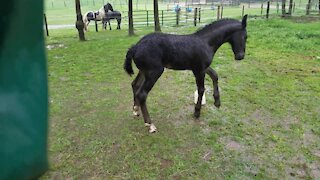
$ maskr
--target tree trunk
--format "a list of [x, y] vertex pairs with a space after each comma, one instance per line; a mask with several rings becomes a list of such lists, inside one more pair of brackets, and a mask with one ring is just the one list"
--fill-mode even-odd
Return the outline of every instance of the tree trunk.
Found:
[[130, 36], [134, 35], [133, 20], [133, 14], [132, 10], [133, 10], [132, 4], [132, 0], [129, 0], [128, 7], [129, 12], [128, 10], [129, 24], [129, 36]]
[[290, 17], [292, 14], [293, 4], [293, 0], [290, 0], [289, 5], [289, 12], [288, 13]]
[[129, 12], [128, 10], [129, 24], [129, 36], [133, 36], [134, 34], [133, 28], [133, 24], [132, 9], [132, 0], [129, 0], [128, 6]]
[[286, 0], [282, 0], [282, 16], [285, 16], [286, 12], [285, 8], [285, 4]]
[[77, 19], [76, 24], [76, 28], [78, 29], [79, 37], [80, 41], [85, 41], [84, 28], [83, 18], [81, 12], [80, 0], [75, 0], [76, 8], [76, 15]]
[[159, 20], [158, 4], [158, 0], [154, 0], [154, 19], [155, 31], [157, 32], [161, 32], [161, 30]]
[[310, 14], [311, 4], [311, 0], [308, 0], [308, 3], [306, 9], [306, 15], [309, 15]]

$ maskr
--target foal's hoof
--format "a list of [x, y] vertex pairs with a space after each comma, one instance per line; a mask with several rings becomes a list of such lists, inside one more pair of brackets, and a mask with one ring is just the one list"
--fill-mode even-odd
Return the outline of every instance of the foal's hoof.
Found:
[[214, 103], [215, 107], [219, 108], [221, 106], [220, 99], [219, 101], [215, 101]]
[[133, 114], [134, 116], [139, 117], [140, 116], [139, 107], [140, 106], [133, 106]]
[[201, 117], [200, 116], [200, 111], [195, 111], [194, 113], [194, 117], [197, 118]]
[[155, 133], [157, 130], [156, 126], [153, 124], [145, 123], [145, 126], [148, 127], [149, 127], [149, 133]]

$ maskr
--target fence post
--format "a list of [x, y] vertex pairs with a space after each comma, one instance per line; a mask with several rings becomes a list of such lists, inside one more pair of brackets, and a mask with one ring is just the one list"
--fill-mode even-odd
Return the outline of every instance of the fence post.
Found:
[[95, 6], [95, 0], [93, 0], [93, 6]]
[[242, 11], [242, 18], [244, 15], [244, 8], [245, 6], [243, 4]]
[[[188, 13], [189, 5], [186, 9], [186, 16], [185, 14], [186, 18], [186, 23], [187, 25], [188, 17]], [[186, 2], [187, 4], [187, 1]]]
[[306, 15], [309, 15], [310, 13], [310, 4], [309, 2], [306, 6]]
[[64, 7], [66, 7], [66, 2], [64, 0]]
[[194, 26], [198, 25], [197, 24], [197, 14], [198, 8], [195, 8], [194, 13]]
[[163, 27], [163, 23], [164, 17], [163, 16], [164, 12], [163, 14], [164, 11], [162, 9], [161, 13], [161, 17], [162, 25]]
[[201, 8], [199, 8], [198, 18], [199, 22], [200, 25], [201, 15]]
[[179, 24], [180, 16], [180, 11], [177, 11], [176, 14], [176, 26], [180, 25]]
[[49, 36], [48, 26], [47, 21], [46, 14], [42, 14], [44, 15], [44, 20], [46, 32], [46, 35]]
[[268, 1], [267, 4], [267, 10], [266, 17], [268, 20], [269, 16], [270, 4], [270, 1]]
[[263, 2], [261, 5], [261, 15], [262, 17], [263, 9]]
[[220, 16], [220, 5], [218, 5], [217, 16], [217, 20], [219, 20]]
[[149, 14], [147, 10], [146, 13], [147, 11], [147, 26], [149, 26], [149, 21], [148, 23], [149, 18]]
[[295, 11], [295, 1], [293, 4], [293, 12], [292, 13], [296, 12]]
[[277, 11], [277, 15], [279, 12], [279, 3], [277, 1], [277, 7], [276, 5]]
[[220, 19], [222, 19], [223, 15], [223, 11], [224, 7], [222, 4], [221, 7]]

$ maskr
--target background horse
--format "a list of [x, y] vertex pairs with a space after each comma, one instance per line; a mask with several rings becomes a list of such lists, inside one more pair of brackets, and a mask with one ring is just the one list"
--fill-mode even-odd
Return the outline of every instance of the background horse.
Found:
[[110, 20], [112, 19], [116, 19], [117, 21], [117, 29], [120, 29], [121, 19], [121, 13], [119, 11], [113, 10], [113, 8], [111, 4], [110, 3], [106, 3], [108, 4], [104, 5], [105, 15], [103, 19], [103, 28], [106, 29], [107, 25], [108, 22], [109, 26], [110, 31], [111, 29]]
[[109, 29], [111, 30], [110, 20], [112, 19], [116, 19], [117, 21], [117, 29], [122, 29], [120, 28], [121, 22], [121, 13], [118, 11], [114, 11], [112, 12], [108, 12], [106, 13], [104, 18], [103, 19], [103, 26], [105, 30], [107, 26], [107, 22], [109, 25]]
[[124, 65], [125, 71], [130, 75], [134, 74], [132, 67], [132, 59], [139, 70], [140, 71], [132, 83], [133, 97], [134, 103], [133, 107], [134, 115], [139, 115], [139, 106], [144, 119], [145, 125], [149, 127], [149, 132], [156, 132], [156, 128], [150, 118], [146, 105], [146, 101], [148, 94], [158, 79], [162, 74], [165, 68], [176, 70], [191, 70], [195, 77], [199, 96], [195, 108], [194, 115], [196, 119], [200, 116], [201, 104], [202, 98], [205, 90], [204, 83], [205, 74], [208, 74], [213, 81], [215, 106], [220, 107], [220, 98], [218, 88], [218, 75], [210, 66], [213, 59], [214, 55], [220, 46], [225, 43], [230, 43], [236, 60], [243, 60], [245, 53], [247, 34], [246, 28], [247, 22], [247, 15], [245, 15], [241, 22], [231, 19], [225, 19], [214, 22], [208, 25], [194, 33], [189, 35], [175, 35], [160, 33], [153, 33], [144, 37], [135, 45], [130, 48], [127, 53]]
[[102, 21], [105, 16], [105, 14], [109, 11], [113, 11], [113, 8], [111, 4], [109, 3], [106, 4], [97, 11], [96, 12], [92, 11], [89, 11], [84, 14], [83, 18], [84, 26], [84, 30], [86, 31], [88, 30], [88, 26], [90, 22], [90, 21], [94, 20], [98, 21]]

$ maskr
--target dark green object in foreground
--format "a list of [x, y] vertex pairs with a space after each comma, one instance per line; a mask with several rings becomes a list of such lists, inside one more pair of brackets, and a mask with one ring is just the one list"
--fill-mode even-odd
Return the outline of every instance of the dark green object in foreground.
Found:
[[0, 180], [5, 179], [33, 179], [42, 175], [48, 169], [47, 154], [47, 139], [48, 117], [48, 100], [47, 71], [46, 60], [44, 48], [43, 25], [43, 1], [38, 0], [32, 1], [25, 1], [14, 0], [4, 2], [0, 7], [0, 21], [1, 25], [0, 32]]

